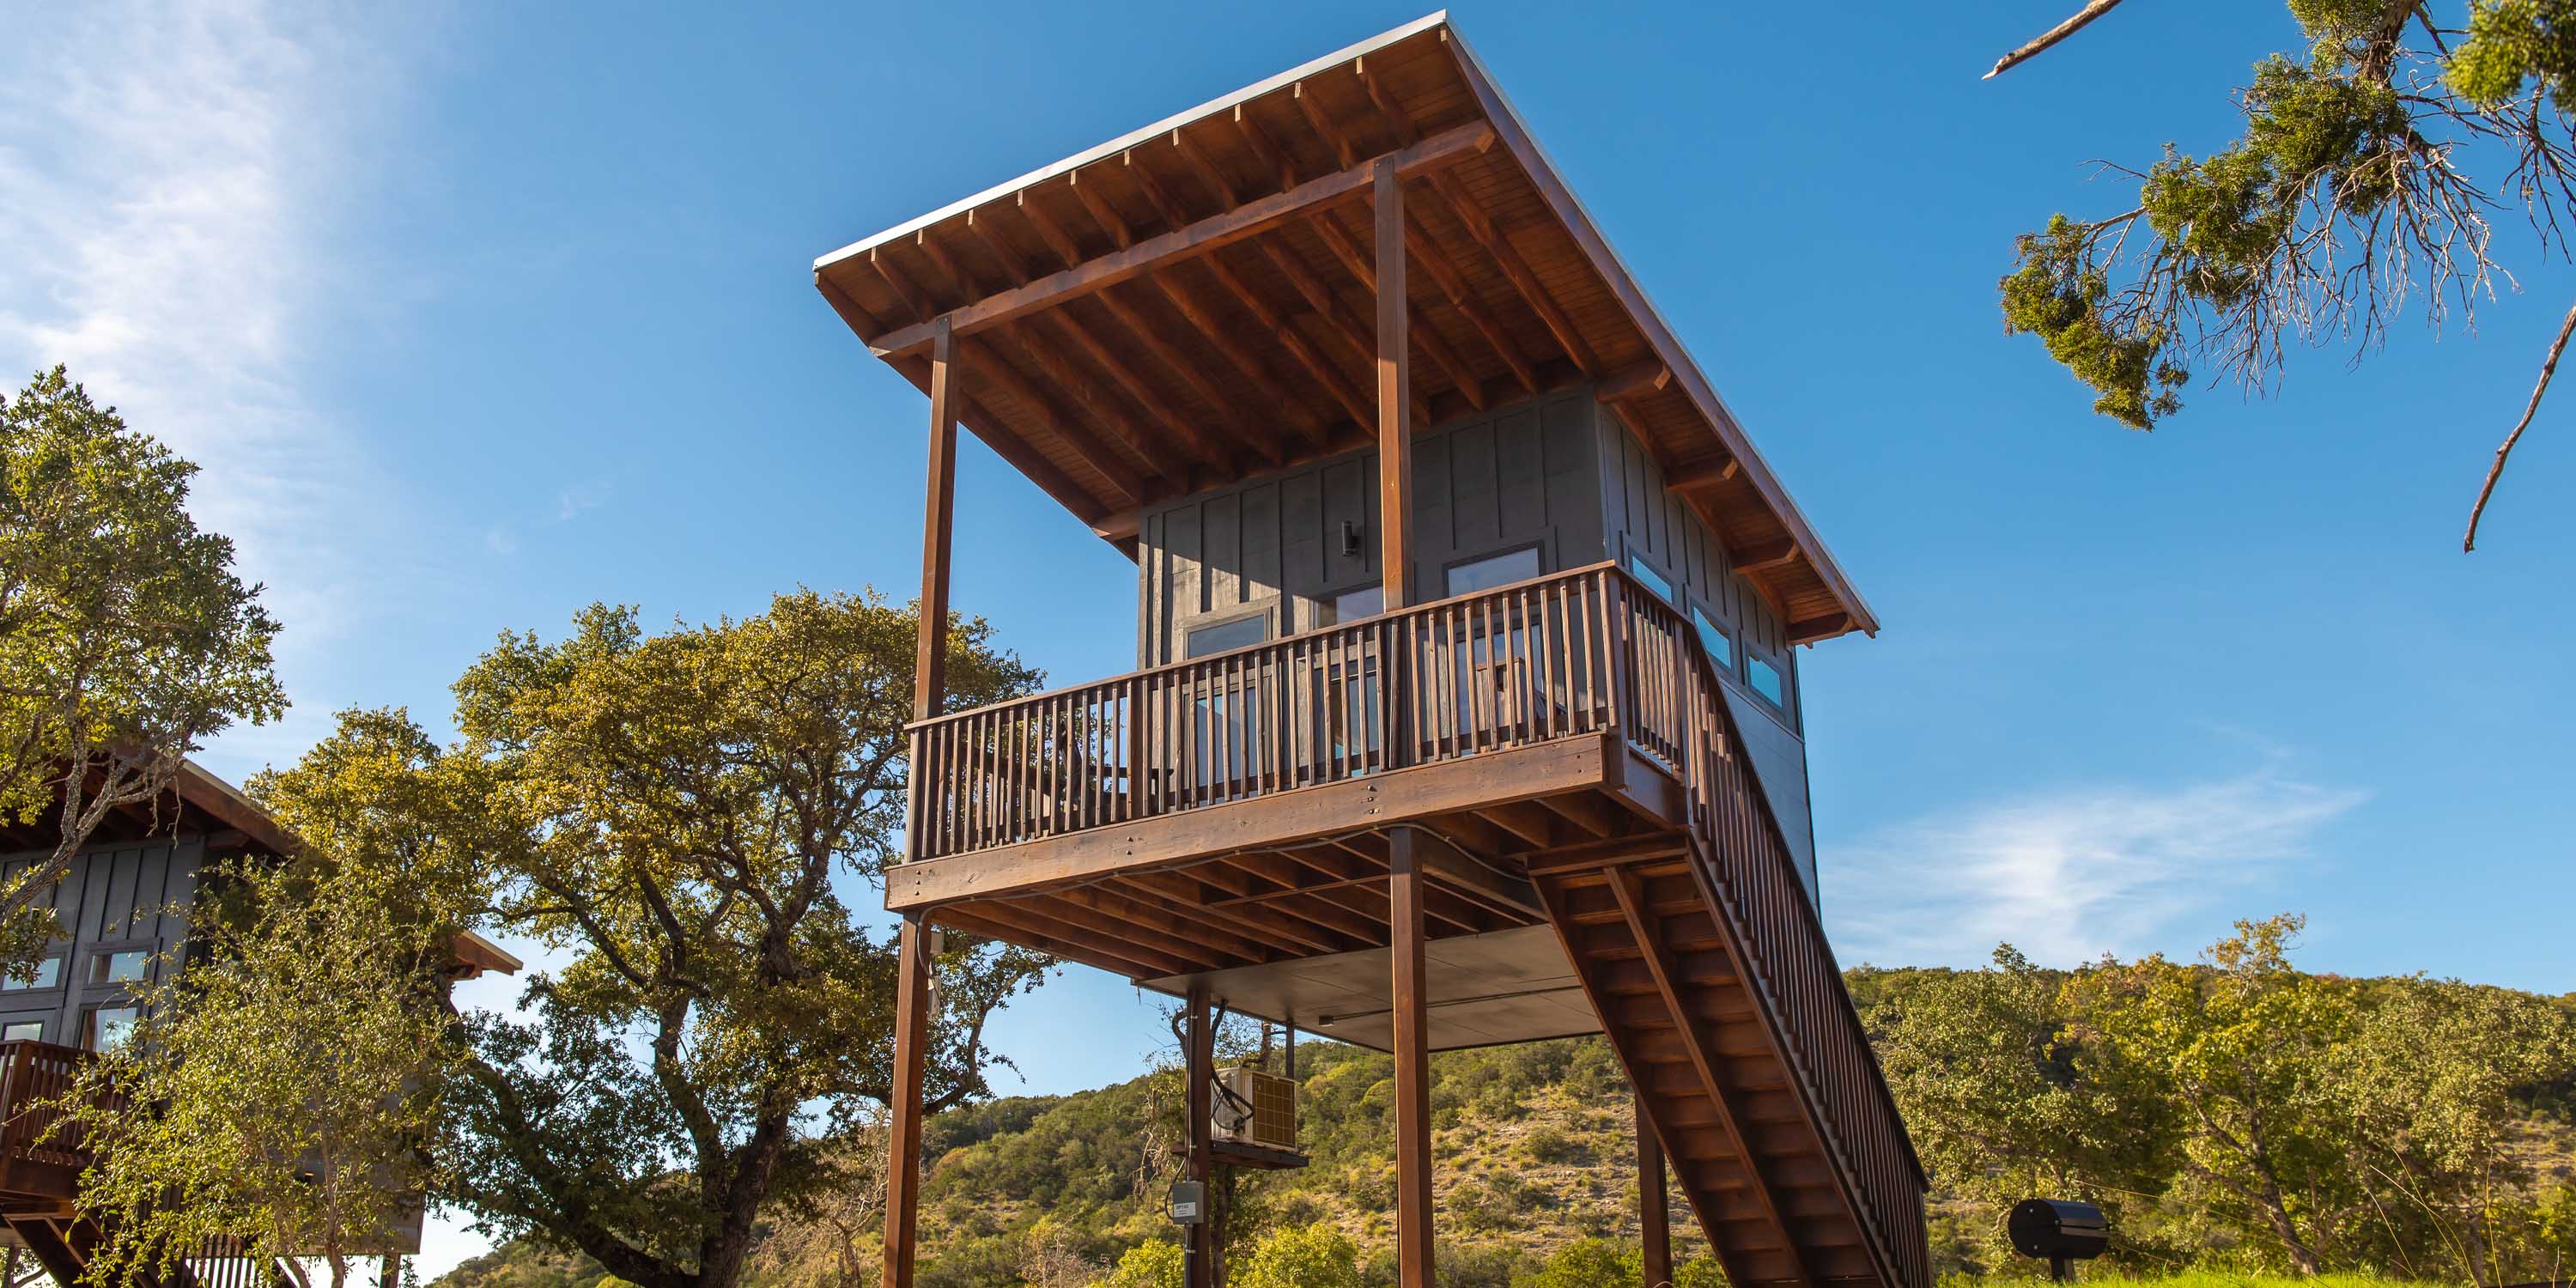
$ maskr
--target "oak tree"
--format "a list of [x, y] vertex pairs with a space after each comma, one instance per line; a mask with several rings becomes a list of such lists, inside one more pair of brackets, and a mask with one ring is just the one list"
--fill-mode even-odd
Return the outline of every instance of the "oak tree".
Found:
[[[876, 598], [795, 592], [753, 617], [647, 635], [632, 610], [592, 606], [561, 641], [507, 634], [456, 683], [461, 743], [440, 758], [456, 837], [488, 861], [494, 922], [566, 958], [527, 986], [523, 1018], [476, 1016], [449, 1139], [460, 1171], [447, 1197], [502, 1235], [529, 1233], [588, 1254], [615, 1276], [646, 1288], [727, 1288], [738, 1280], [765, 1212], [808, 1209], [834, 1188], [867, 1183], [839, 1165], [871, 1106], [890, 1099], [898, 937], [867, 909], [867, 888], [896, 853], [907, 767], [904, 730], [911, 699], [916, 614]], [[935, 964], [937, 1011], [926, 1104], [931, 1112], [986, 1092], [988, 1016], [1041, 979], [1049, 959], [1008, 945], [949, 936]], [[946, 683], [957, 706], [985, 703], [1030, 691], [1038, 674], [992, 644], [985, 622], [961, 619], [951, 629]]]
[[0, 404], [0, 815], [28, 824], [48, 816], [57, 840], [51, 856], [0, 883], [0, 965], [27, 964], [54, 933], [49, 898], [77, 852], [118, 811], [148, 810], [166, 794], [185, 757], [230, 725], [272, 721], [287, 705], [270, 658], [277, 625], [259, 603], [260, 588], [236, 576], [232, 541], [198, 527], [185, 508], [196, 467], [96, 402], [58, 366]]
[[[2234, 143], [2200, 156], [2171, 146], [2147, 164], [2108, 166], [2139, 185], [2133, 208], [2086, 219], [2061, 213], [2017, 241], [2017, 265], [1999, 284], [2008, 331], [2038, 335], [2054, 358], [2098, 393], [2094, 410], [2141, 431], [2176, 412], [2195, 368], [2212, 367], [2259, 393], [2278, 370], [2290, 345], [2353, 341], [2363, 353], [2383, 343], [2389, 324], [2416, 307], [2436, 326], [2455, 311], [2465, 324], [2507, 273], [2496, 234], [2518, 223], [2535, 253], [2567, 253], [2565, 220], [2576, 217], [2576, 149], [2569, 110], [2576, 105], [2576, 0], [2287, 0], [2305, 45], [2266, 56], [2237, 94], [2245, 131]], [[2516, 442], [2532, 422], [2576, 324], [2570, 307], [2519, 418], [2497, 450], [2470, 511], [2462, 548], [2474, 549], [2480, 520]], [[2063, 24], [2002, 58], [1989, 78], [2059, 44], [2122, 2], [2092, 0]]]

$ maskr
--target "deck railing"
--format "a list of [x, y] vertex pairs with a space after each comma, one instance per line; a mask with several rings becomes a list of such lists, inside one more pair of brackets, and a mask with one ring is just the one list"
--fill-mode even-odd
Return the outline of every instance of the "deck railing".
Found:
[[910, 726], [913, 784], [908, 850], [915, 859], [961, 853], [1527, 744], [1614, 729], [1683, 784], [1721, 918], [1848, 1198], [1897, 1285], [1929, 1283], [1923, 1232], [1923, 1178], [1804, 884], [1751, 768], [1721, 681], [1682, 615], [1615, 565], [1601, 564], [1118, 678], [974, 709]]
[[72, 1088], [82, 1063], [90, 1057], [87, 1051], [38, 1041], [16, 1040], [0, 1043], [0, 1158], [79, 1169], [89, 1162], [89, 1153], [80, 1146], [77, 1123], [67, 1123], [57, 1104]]
[[957, 854], [1612, 728], [1629, 660], [1613, 638], [1617, 600], [1632, 592], [1624, 575], [1605, 564], [1466, 595], [1116, 678], [963, 711], [909, 726], [912, 780], [907, 855], [917, 859]]
[[1794, 860], [1760, 791], [1720, 683], [1678, 612], [1658, 599], [1642, 593], [1625, 596], [1629, 634], [1640, 657], [1639, 722], [1658, 743], [1679, 728], [1669, 761], [1685, 784], [1706, 860], [1700, 864], [1724, 916], [1717, 919], [1747, 966], [1747, 985], [1765, 1002], [1760, 1009], [1804, 1094], [1804, 1102], [1859, 1218], [1900, 1286], [1930, 1283], [1923, 1217], [1924, 1177]]

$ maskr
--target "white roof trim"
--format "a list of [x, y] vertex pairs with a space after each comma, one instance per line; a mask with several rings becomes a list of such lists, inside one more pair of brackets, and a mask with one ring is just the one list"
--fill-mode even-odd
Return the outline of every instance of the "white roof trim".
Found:
[[1043, 181], [1106, 158], [1195, 121], [1287, 87], [1303, 79], [1448, 23], [1447, 10], [1441, 10], [1389, 31], [1376, 35], [1244, 88], [993, 187], [817, 258], [813, 264], [816, 271]]

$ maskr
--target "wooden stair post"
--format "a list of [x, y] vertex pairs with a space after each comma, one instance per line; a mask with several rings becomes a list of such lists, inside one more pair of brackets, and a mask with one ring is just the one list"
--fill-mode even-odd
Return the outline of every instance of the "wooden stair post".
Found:
[[1641, 1092], [1634, 1101], [1642, 1253], [1641, 1264], [1643, 1288], [1671, 1288], [1672, 1270], [1668, 1204], [1668, 1181], [1663, 1153]]
[[1425, 884], [1417, 847], [1425, 843], [1415, 827], [1394, 830], [1390, 838], [1390, 877], [1393, 1045], [1395, 1060], [1395, 1149], [1398, 1165], [1396, 1228], [1400, 1288], [1433, 1288], [1433, 1210], [1430, 1162], [1430, 1128], [1425, 935]]

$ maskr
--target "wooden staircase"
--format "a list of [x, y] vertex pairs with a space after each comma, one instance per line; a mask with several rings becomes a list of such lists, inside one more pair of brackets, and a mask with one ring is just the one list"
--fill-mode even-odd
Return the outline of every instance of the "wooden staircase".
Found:
[[1691, 825], [1680, 831], [1542, 856], [1529, 864], [1533, 880], [1677, 1179], [1734, 1285], [1882, 1285], [1886, 1288], [1930, 1288], [1922, 1208], [1925, 1179], [1842, 982], [1810, 899], [1751, 770], [1719, 682], [1676, 622], [1649, 609], [1630, 618], [1633, 645], [1669, 657], [1677, 683], [1639, 686], [1623, 696], [1635, 728], [1689, 795]]

